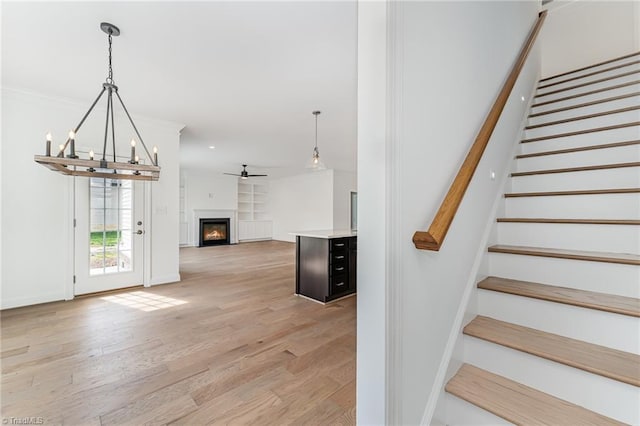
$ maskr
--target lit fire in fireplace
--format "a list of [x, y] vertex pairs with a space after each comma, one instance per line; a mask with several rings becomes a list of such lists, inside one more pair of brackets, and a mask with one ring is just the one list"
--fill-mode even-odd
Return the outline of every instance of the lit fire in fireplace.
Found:
[[220, 232], [216, 229], [213, 230], [208, 232], [204, 236], [206, 240], [210, 240], [223, 239], [227, 237], [221, 232]]

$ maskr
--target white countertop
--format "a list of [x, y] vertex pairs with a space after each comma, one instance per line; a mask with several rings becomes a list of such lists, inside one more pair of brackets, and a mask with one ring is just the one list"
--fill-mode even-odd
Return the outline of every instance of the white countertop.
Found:
[[357, 236], [357, 231], [347, 230], [313, 230], [309, 231], [305, 231], [293, 232], [289, 234], [291, 235], [309, 237], [329, 239], [349, 237], [353, 237]]

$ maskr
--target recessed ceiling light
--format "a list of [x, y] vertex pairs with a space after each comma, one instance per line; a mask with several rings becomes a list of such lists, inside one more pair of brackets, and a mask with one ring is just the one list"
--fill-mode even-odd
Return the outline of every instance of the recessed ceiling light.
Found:
[[210, 147], [209, 145], [209, 149], [215, 149], [215, 146], [211, 145]]
[[521, 101], [525, 102], [523, 101], [525, 101], [525, 97], [523, 96], [521, 96]]

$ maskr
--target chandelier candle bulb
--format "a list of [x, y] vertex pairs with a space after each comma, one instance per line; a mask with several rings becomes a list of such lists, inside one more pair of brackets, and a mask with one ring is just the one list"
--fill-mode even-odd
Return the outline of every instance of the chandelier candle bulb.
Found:
[[70, 153], [68, 157], [71, 158], [77, 158], [75, 154], [75, 134], [74, 130], [70, 130], [69, 133]]
[[135, 164], [135, 150], [136, 142], [133, 138], [131, 141], [131, 154], [130, 163]]
[[46, 156], [50, 156], [51, 154], [51, 149], [52, 135], [49, 131], [46, 135]]
[[89, 152], [89, 160], [94, 160], [94, 152], [95, 151], [91, 150]]
[[154, 159], [154, 165], [158, 166], [158, 150], [157, 146], [155, 146], [153, 147]]
[[133, 158], [135, 158], [135, 164], [138, 164], [139, 162], [139, 156], [137, 155]]
[[60, 144], [59, 146], [59, 150], [58, 157], [64, 157], [64, 144]]

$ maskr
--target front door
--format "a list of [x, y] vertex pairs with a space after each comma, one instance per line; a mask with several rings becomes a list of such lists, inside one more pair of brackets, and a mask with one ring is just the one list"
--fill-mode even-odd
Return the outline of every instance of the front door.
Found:
[[75, 279], [74, 295], [78, 295], [134, 286], [143, 284], [144, 208], [144, 183], [136, 181], [101, 178], [75, 178]]

